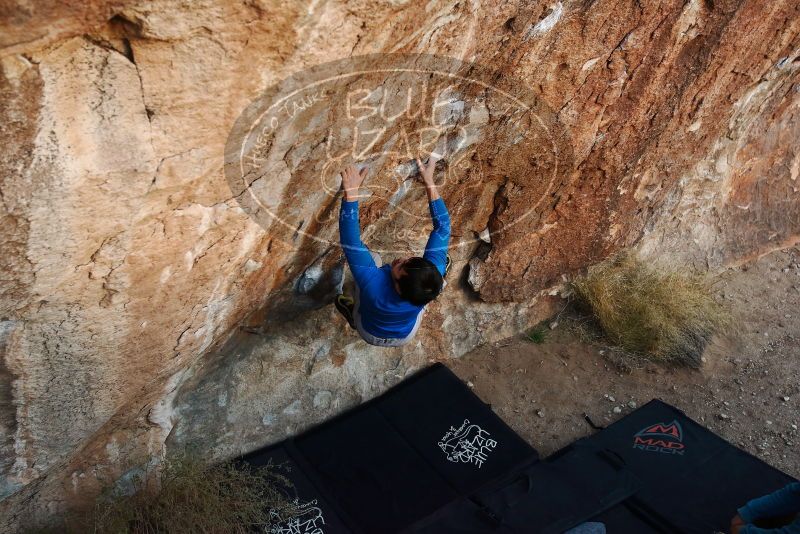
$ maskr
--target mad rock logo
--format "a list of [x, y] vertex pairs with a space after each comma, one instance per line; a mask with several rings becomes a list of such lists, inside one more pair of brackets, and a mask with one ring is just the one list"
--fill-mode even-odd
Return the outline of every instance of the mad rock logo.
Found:
[[685, 451], [685, 446], [683, 443], [683, 433], [681, 425], [678, 421], [674, 420], [668, 424], [662, 423], [657, 423], [644, 428], [634, 436], [633, 448], [640, 450], [665, 454], [676, 455], [683, 455]]
[[471, 424], [469, 420], [465, 419], [462, 425], [458, 429], [452, 427], [437, 444], [446, 455], [449, 461], [457, 463], [470, 463], [480, 468], [487, 459], [488, 455], [497, 446], [497, 442], [490, 438], [490, 433], [475, 424]]

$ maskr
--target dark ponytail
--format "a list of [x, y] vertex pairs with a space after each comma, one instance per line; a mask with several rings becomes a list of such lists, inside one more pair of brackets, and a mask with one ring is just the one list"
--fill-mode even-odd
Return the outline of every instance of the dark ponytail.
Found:
[[397, 280], [401, 297], [418, 306], [423, 306], [435, 299], [442, 290], [443, 283], [443, 279], [437, 267], [430, 261], [421, 257], [412, 257], [404, 263], [403, 268], [406, 272], [406, 275]]

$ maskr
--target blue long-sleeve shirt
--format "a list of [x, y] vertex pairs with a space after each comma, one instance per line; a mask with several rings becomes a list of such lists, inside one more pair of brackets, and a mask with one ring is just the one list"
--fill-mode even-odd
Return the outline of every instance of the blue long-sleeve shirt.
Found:
[[800, 534], [800, 517], [788, 525], [774, 529], [763, 529], [750, 524], [759, 519], [784, 516], [800, 513], [800, 482], [794, 482], [771, 494], [754, 499], [738, 510], [739, 515], [747, 525], [740, 530], [740, 534]]
[[[369, 251], [360, 238], [359, 208], [358, 201], [346, 201], [343, 197], [339, 216], [340, 239], [343, 250], [359, 290], [359, 312], [362, 327], [369, 333], [379, 338], [404, 338], [411, 332], [419, 314], [424, 307], [415, 305], [401, 297], [395, 289], [391, 275], [391, 264], [377, 267]], [[448, 244], [450, 236], [450, 217], [443, 200], [440, 198], [428, 203], [433, 224], [433, 229], [427, 242], [423, 256], [434, 264], [444, 276]]]

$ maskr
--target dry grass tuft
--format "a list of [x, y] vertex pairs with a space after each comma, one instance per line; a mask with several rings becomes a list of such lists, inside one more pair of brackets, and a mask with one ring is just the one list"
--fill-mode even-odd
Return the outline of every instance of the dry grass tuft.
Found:
[[629, 254], [621, 254], [615, 258], [591, 267], [585, 276], [572, 282], [572, 287], [580, 303], [588, 308], [600, 325], [609, 341], [635, 357], [643, 357], [661, 362], [699, 367], [704, 350], [713, 335], [731, 323], [730, 314], [713, 299], [710, 287], [701, 275], [694, 273], [667, 272], [649, 266]]
[[127, 496], [110, 493], [100, 498], [90, 514], [70, 520], [70, 532], [145, 534], [158, 533], [184, 534], [193, 533], [242, 533], [258, 531], [268, 532], [276, 517], [284, 520], [293, 515], [295, 505], [286, 498], [292, 487], [291, 482], [275, 470], [275, 465], [255, 469], [231, 463], [208, 466], [197, 455], [183, 454], [165, 463], [160, 478], [158, 489], [150, 488], [145, 480], [139, 480], [136, 493]]

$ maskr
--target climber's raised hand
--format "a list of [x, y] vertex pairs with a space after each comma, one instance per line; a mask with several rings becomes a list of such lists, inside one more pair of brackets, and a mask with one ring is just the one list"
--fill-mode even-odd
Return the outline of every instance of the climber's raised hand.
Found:
[[431, 154], [428, 160], [427, 164], [423, 164], [419, 157], [415, 158], [419, 169], [422, 180], [426, 187], [435, 185], [434, 178], [433, 178], [435, 166], [437, 161], [437, 159]]
[[342, 187], [344, 191], [345, 199], [348, 201], [357, 200], [360, 187], [368, 173], [368, 169], [365, 167], [359, 172], [355, 166], [351, 164], [346, 167], [341, 173], [342, 179]]

